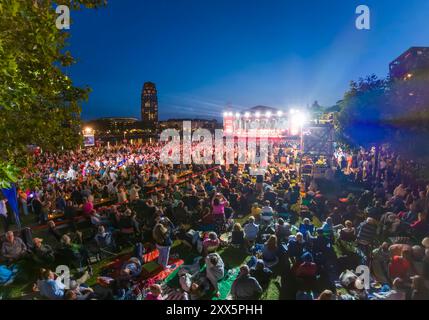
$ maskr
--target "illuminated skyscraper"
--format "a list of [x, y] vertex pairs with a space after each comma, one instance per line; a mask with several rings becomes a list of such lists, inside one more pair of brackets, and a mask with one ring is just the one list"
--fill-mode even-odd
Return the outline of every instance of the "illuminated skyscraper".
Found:
[[156, 85], [151, 82], [146, 82], [143, 87], [142, 91], [141, 100], [141, 115], [143, 126], [143, 128], [148, 129], [156, 129], [158, 126], [158, 103]]

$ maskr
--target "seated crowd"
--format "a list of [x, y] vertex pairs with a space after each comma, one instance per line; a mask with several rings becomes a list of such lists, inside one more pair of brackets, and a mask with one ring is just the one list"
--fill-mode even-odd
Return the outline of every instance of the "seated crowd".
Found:
[[[236, 300], [261, 298], [273, 279], [280, 277], [281, 297], [287, 299], [315, 300], [350, 299], [400, 300], [429, 298], [429, 226], [427, 219], [429, 204], [429, 185], [414, 181], [406, 172], [407, 164], [393, 154], [384, 154], [383, 167], [370, 174], [372, 153], [364, 152], [353, 156], [350, 162], [336, 158], [339, 176], [345, 170], [349, 183], [361, 186], [363, 190], [333, 198], [324, 193], [316, 180], [300, 182], [296, 171], [290, 166], [281, 165], [269, 167], [264, 176], [252, 177], [248, 166], [176, 167], [157, 164], [156, 157], [146, 155], [160, 151], [152, 147], [142, 148], [123, 147], [111, 150], [85, 151], [64, 157], [49, 154], [39, 158], [39, 168], [44, 186], [26, 193], [27, 199], [21, 202], [23, 214], [33, 214], [38, 223], [47, 225], [39, 237], [33, 237], [31, 228], [25, 228], [19, 236], [7, 230], [1, 245], [0, 264], [11, 269], [22, 261], [30, 261], [39, 270], [33, 289], [41, 298], [66, 300], [143, 298], [149, 300], [161, 300], [165, 298], [163, 282], [153, 283], [142, 291], [138, 286], [146, 260], [145, 254], [158, 250], [157, 264], [164, 270], [176, 268], [170, 264], [174, 242], [181, 241], [197, 258], [194, 264], [181, 266], [179, 273], [181, 291], [186, 299], [202, 299], [221, 295], [218, 283], [229, 277], [234, 277], [229, 296]], [[92, 262], [111, 258], [130, 246], [134, 252], [114, 276], [99, 276], [95, 285], [90, 287], [86, 284], [93, 274]], [[243, 262], [235, 274], [228, 261], [224, 261], [222, 250], [227, 247], [243, 257]], [[69, 265], [75, 273], [68, 285], [64, 284], [62, 275], [51, 271], [59, 265]], [[53, 210], [63, 212], [67, 227], [58, 226], [48, 215]], [[370, 271], [370, 283], [362, 285], [358, 266], [367, 266]], [[179, 183], [177, 173], [196, 172]], [[102, 200], [113, 198], [117, 204], [105, 205]]]

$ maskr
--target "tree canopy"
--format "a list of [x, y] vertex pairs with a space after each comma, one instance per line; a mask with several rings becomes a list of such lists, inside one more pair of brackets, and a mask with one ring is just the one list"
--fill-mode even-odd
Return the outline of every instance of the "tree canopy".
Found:
[[70, 52], [66, 50], [69, 33], [56, 27], [56, 20], [58, 15], [55, 11], [57, 5], [68, 5], [71, 10], [79, 10], [83, 8], [96, 8], [106, 4], [106, 0], [2, 0], [0, 4], [0, 168], [0, 183], [6, 185], [19, 177], [16, 168], [27, 167], [29, 159], [28, 145], [36, 145], [44, 150], [53, 151], [74, 148], [80, 143], [80, 121], [81, 103], [88, 98], [90, 89], [77, 87], [64, 71], [75, 62]]
[[412, 77], [406, 80], [400, 79], [380, 79], [373, 75], [351, 82], [349, 90], [345, 93], [344, 98], [340, 103], [340, 111], [336, 120], [337, 138], [346, 145], [353, 148], [361, 146], [368, 147], [387, 143], [403, 157], [423, 163], [427, 161], [429, 154], [429, 146], [427, 142], [429, 137], [429, 70], [422, 69], [413, 73]]

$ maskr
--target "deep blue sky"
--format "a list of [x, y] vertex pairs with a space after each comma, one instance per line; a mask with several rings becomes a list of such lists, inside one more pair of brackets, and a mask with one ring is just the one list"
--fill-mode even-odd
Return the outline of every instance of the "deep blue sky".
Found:
[[[83, 119], [90, 119], [105, 116], [140, 116], [140, 91], [145, 80], [157, 83], [161, 119], [172, 117], [219, 117], [227, 104], [243, 109], [260, 104], [282, 108], [310, 104], [317, 99], [321, 105], [331, 105], [341, 98], [350, 81], [371, 73], [384, 77], [388, 72], [388, 63], [412, 46], [429, 46], [429, 1], [424, 0], [194, 0], [109, 0], [108, 7], [101, 9], [72, 12], [71, 51], [79, 62], [68, 70], [77, 85], [88, 85], [93, 88], [89, 101], [83, 107]], [[369, 32], [355, 29], [355, 9], [360, 3], [370, 6], [372, 17], [372, 28]]]

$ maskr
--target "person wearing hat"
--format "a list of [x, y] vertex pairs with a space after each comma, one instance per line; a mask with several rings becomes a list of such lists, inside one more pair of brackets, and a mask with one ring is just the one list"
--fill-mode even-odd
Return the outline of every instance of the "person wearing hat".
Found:
[[55, 254], [53, 248], [49, 245], [43, 243], [43, 239], [39, 238], [34, 238], [33, 241], [34, 247], [33, 252], [33, 256], [34, 260], [38, 263], [49, 264], [54, 262], [55, 260]]

